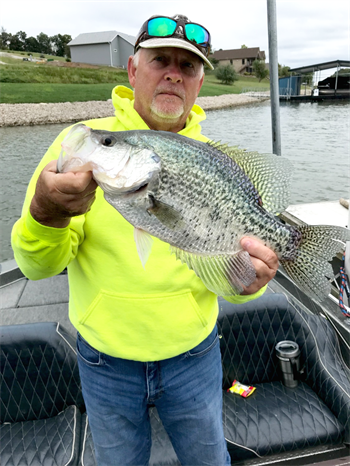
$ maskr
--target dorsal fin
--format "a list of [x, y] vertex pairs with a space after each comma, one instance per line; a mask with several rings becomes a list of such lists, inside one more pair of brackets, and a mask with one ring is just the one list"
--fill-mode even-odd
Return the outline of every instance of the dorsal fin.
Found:
[[264, 209], [274, 214], [281, 213], [289, 204], [290, 182], [293, 167], [291, 162], [287, 159], [271, 154], [261, 154], [257, 152], [249, 152], [237, 147], [231, 147], [226, 144], [211, 142], [207, 143], [215, 149], [220, 151], [228, 156], [242, 169], [256, 189], [261, 198]]

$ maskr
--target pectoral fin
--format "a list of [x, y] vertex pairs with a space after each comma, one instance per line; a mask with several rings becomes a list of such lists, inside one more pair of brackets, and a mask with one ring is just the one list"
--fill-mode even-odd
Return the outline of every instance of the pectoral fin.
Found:
[[180, 212], [171, 206], [156, 199], [152, 196], [149, 196], [149, 198], [151, 205], [147, 210], [150, 214], [156, 216], [159, 221], [168, 228], [172, 230], [176, 230], [185, 229], [186, 225]]
[[143, 268], [145, 268], [146, 263], [148, 259], [152, 248], [153, 240], [152, 236], [150, 234], [143, 230], [136, 228], [134, 228], [134, 238], [136, 245], [137, 251], [141, 261]]
[[242, 250], [232, 255], [220, 255], [212, 256], [195, 254], [189, 253], [178, 248], [170, 248], [182, 262], [186, 263], [190, 269], [194, 271], [203, 282], [208, 289], [219, 296], [233, 296], [242, 293], [244, 285], [247, 287], [255, 281], [256, 277], [256, 273], [253, 265], [247, 252]]

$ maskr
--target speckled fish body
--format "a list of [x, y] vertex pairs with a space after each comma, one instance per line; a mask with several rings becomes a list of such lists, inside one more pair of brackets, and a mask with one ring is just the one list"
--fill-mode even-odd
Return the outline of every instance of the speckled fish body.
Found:
[[[327, 294], [329, 283], [327, 278], [332, 271], [328, 261], [341, 247], [342, 242], [349, 237], [347, 230], [335, 227], [304, 227], [298, 229], [284, 224], [274, 215], [283, 211], [288, 204], [289, 182], [291, 167], [287, 160], [274, 155], [249, 152], [214, 143], [203, 143], [173, 133], [156, 131], [143, 131], [111, 132], [93, 130], [83, 125], [76, 125], [62, 144], [63, 149], [58, 164], [59, 171], [92, 169], [94, 177], [105, 193], [106, 200], [118, 210], [135, 228], [135, 239], [142, 262], [146, 262], [149, 252], [149, 234], [170, 244], [178, 259], [187, 264], [203, 281], [208, 288], [219, 295], [228, 296], [240, 293], [255, 280], [255, 272], [248, 254], [240, 247], [240, 241], [245, 235], [257, 238], [275, 252], [293, 279], [310, 294], [320, 296]], [[311, 267], [310, 256], [313, 261], [317, 252], [316, 262], [321, 272], [310, 284]], [[311, 246], [317, 241], [319, 247]]]

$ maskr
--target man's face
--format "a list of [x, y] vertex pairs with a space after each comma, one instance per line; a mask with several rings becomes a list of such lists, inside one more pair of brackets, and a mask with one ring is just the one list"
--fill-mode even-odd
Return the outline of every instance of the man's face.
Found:
[[134, 89], [135, 99], [134, 107], [151, 129], [179, 132], [184, 126], [189, 113], [198, 95], [204, 79], [203, 66], [199, 57], [192, 53], [182, 49], [165, 47], [154, 49], [140, 49], [138, 63], [136, 68], [130, 56], [128, 66], [129, 80]]

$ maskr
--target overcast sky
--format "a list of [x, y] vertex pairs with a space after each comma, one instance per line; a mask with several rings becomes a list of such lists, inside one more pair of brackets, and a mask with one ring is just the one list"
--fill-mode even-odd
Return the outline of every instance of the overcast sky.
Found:
[[[258, 47], [266, 52], [268, 62], [267, 5], [266, 0], [199, 0], [126, 1], [46, 0], [42, 1], [28, 0], [20, 1], [12, 0], [2, 2], [0, 13], [0, 26], [12, 34], [22, 30], [29, 36], [37, 36], [41, 31], [50, 36], [57, 34], [69, 34], [74, 38], [82, 33], [114, 30], [135, 36], [143, 22], [152, 15], [157, 14], [171, 16], [178, 13], [187, 15], [192, 21], [202, 24], [211, 32], [213, 50], [240, 48], [242, 44], [252, 47]], [[277, 12], [278, 46], [278, 61], [283, 65], [294, 67], [330, 61], [338, 59], [350, 60], [350, 0], [276, 0]]]

